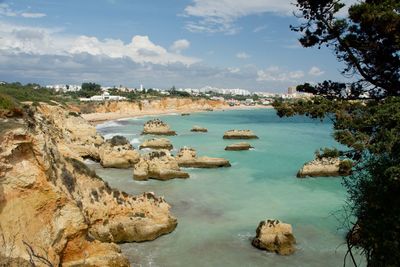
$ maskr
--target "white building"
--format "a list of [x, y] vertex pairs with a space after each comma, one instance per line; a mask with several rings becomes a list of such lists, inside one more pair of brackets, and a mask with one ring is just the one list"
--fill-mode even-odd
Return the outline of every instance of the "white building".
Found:
[[84, 102], [97, 101], [120, 101], [125, 100], [128, 98], [120, 96], [115, 96], [111, 95], [107, 92], [105, 92], [101, 95], [96, 95], [89, 98], [80, 98], [79, 100]]

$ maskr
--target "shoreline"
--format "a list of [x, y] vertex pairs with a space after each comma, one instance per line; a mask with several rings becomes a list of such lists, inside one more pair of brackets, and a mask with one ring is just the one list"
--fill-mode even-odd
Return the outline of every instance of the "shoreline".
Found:
[[[159, 115], [166, 115], [175, 113], [179, 114], [188, 113], [213, 112], [203, 109], [167, 109], [163, 110], [159, 110], [135, 111], [126, 113], [118, 112], [101, 112], [82, 114], [81, 115], [84, 119], [93, 125], [97, 125], [106, 122], [120, 119], [135, 118], [148, 116]], [[234, 107], [229, 106], [221, 108], [214, 108], [213, 111], [219, 111], [242, 110], [265, 109], [272, 109], [272, 106], [266, 106], [258, 105], [256, 106], [232, 106]]]

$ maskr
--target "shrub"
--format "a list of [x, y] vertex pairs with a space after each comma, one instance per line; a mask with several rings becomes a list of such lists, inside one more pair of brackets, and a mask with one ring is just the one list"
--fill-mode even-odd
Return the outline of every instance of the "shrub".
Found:
[[324, 149], [317, 150], [315, 153], [317, 159], [328, 158], [336, 158], [340, 156], [340, 153], [338, 149], [334, 148], [322, 148]]

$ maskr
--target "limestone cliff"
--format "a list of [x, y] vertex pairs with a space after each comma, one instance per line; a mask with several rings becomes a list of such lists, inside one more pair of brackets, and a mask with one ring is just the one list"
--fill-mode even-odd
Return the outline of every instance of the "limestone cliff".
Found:
[[97, 156], [96, 146], [102, 146], [103, 139], [76, 114], [71, 114], [59, 107], [43, 105], [37, 108], [33, 107], [26, 108], [23, 119], [0, 119], [0, 218], [0, 264], [15, 266], [31, 266], [28, 261], [32, 261], [38, 266], [46, 266], [46, 261], [55, 266], [129, 266], [129, 262], [115, 243], [152, 240], [175, 229], [177, 221], [169, 212], [170, 207], [163, 199], [148, 193], [136, 197], [113, 189], [80, 161], [81, 157], [93, 153], [93, 157]]
[[121, 101], [106, 102], [105, 104], [98, 105], [91, 110], [91, 112], [107, 113], [108, 112], [129, 113], [134, 112], [161, 111], [174, 111], [199, 110], [216, 109], [223, 108], [228, 106], [225, 102], [213, 100], [202, 99], [180, 98], [174, 98], [166, 97], [166, 98], [151, 100], [143, 100], [135, 102]]

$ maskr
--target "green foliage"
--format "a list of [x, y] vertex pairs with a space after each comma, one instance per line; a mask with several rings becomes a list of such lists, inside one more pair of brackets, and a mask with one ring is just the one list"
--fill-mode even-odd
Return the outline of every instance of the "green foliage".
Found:
[[0, 109], [7, 110], [11, 110], [17, 107], [17, 104], [10, 96], [0, 93]]
[[339, 165], [339, 173], [343, 175], [347, 175], [351, 173], [353, 167], [353, 163], [352, 161], [347, 159], [348, 160], [342, 160]]
[[128, 140], [123, 136], [115, 135], [117, 136], [113, 136], [110, 140], [107, 141], [110, 142], [111, 146], [121, 146], [125, 145], [130, 144]]
[[315, 152], [316, 158], [320, 159], [325, 158], [336, 158], [340, 156], [340, 151], [338, 149], [334, 148], [333, 149], [329, 148], [324, 148], [319, 150], [318, 150]]
[[82, 83], [81, 88], [81, 90], [76, 92], [77, 95], [81, 97], [85, 97], [87, 98], [91, 97], [95, 95], [98, 95], [102, 93], [101, 86], [101, 85], [94, 83], [88, 82], [90, 83]]
[[0, 85], [0, 94], [8, 96], [15, 100], [16, 103], [25, 102], [45, 102], [50, 104], [54, 101], [61, 103], [65, 103], [67, 99], [53, 90], [48, 89], [40, 87], [35, 84], [31, 84], [23, 85], [20, 83], [8, 83]]
[[305, 115], [317, 119], [330, 118], [334, 123], [334, 138], [350, 149], [340, 153], [354, 161], [343, 161], [340, 166], [342, 172], [353, 171], [351, 176], [345, 178], [344, 183], [349, 193], [351, 209], [357, 221], [350, 222], [357, 226], [358, 243], [353, 243], [352, 235], [347, 235], [350, 252], [354, 245], [364, 252], [369, 267], [400, 266], [400, 107], [400, 0], [374, 0], [360, 1], [350, 7], [348, 18], [336, 18], [336, 13], [344, 6], [339, 0], [298, 0], [297, 3], [303, 23], [291, 29], [302, 34], [300, 42], [306, 47], [327, 45], [333, 49], [339, 61], [345, 62], [346, 67], [341, 73], [348, 74], [357, 74], [350, 85], [331, 81], [325, 81], [314, 86], [307, 84], [296, 87], [300, 91], [312, 93], [317, 96], [309, 100], [281, 101], [277, 100], [273, 104], [279, 116]]

